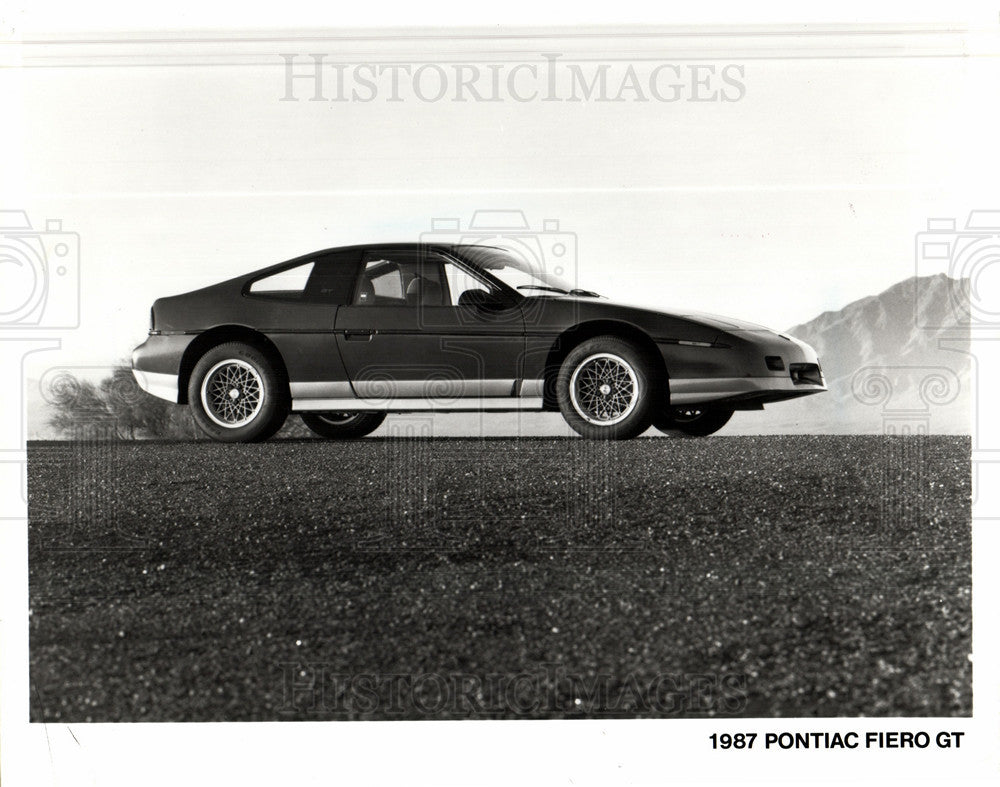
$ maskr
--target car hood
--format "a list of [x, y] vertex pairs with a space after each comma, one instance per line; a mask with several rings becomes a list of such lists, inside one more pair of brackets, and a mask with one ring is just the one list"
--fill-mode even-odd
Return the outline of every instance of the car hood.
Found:
[[590, 297], [570, 295], [546, 295], [531, 297], [576, 302], [582, 304], [602, 304], [608, 307], [613, 307], [629, 313], [651, 317], [659, 316], [694, 323], [704, 327], [726, 332], [735, 331], [764, 331], [777, 334], [778, 332], [766, 326], [732, 317], [679, 309], [666, 308], [647, 304], [636, 304], [611, 300], [603, 296], [597, 297]]
[[698, 312], [684, 312], [677, 315], [685, 319], [688, 319], [728, 331], [735, 330], [762, 331], [767, 331], [774, 332], [774, 330], [762, 325], [730, 317]]

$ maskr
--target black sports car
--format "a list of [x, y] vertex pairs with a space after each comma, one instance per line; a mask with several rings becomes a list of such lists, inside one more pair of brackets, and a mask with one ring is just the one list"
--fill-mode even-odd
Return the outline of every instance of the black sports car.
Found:
[[675, 314], [620, 305], [570, 285], [502, 248], [474, 245], [388, 244], [339, 248], [316, 252], [193, 292], [157, 300], [152, 307], [149, 338], [133, 352], [132, 367], [140, 385], [151, 394], [191, 407], [198, 425], [212, 438], [223, 441], [262, 441], [277, 432], [290, 412], [297, 412], [314, 432], [329, 438], [360, 437], [376, 429], [388, 413], [419, 411], [559, 411], [577, 432], [591, 438], [631, 438], [652, 427], [692, 435], [709, 435], [722, 427], [736, 410], [762, 409], [763, 404], [827, 390], [818, 359], [810, 346], [757, 325], [692, 313]]

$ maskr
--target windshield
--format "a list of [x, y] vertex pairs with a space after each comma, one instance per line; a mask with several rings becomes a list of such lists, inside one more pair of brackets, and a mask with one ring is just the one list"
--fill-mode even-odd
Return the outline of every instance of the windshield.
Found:
[[582, 292], [574, 289], [574, 286], [558, 276], [545, 270], [537, 261], [525, 259], [511, 251], [497, 247], [462, 245], [457, 248], [464, 257], [511, 287], [526, 295], [550, 292], [565, 294]]

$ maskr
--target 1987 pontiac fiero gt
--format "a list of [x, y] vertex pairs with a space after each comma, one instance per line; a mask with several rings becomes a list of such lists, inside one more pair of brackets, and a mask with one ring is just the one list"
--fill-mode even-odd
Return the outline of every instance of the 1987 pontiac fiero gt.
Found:
[[530, 262], [498, 247], [469, 245], [388, 244], [324, 250], [187, 294], [157, 300], [152, 307], [149, 339], [134, 351], [132, 365], [140, 385], [151, 394], [191, 407], [198, 425], [212, 438], [223, 441], [261, 441], [276, 433], [290, 412], [297, 412], [313, 431], [328, 438], [360, 437], [376, 429], [388, 413], [419, 411], [559, 411], [576, 431], [589, 438], [631, 438], [650, 427], [700, 436], [718, 431], [737, 410], [762, 409], [763, 404], [827, 390], [818, 360], [810, 346], [759, 326], [722, 318], [646, 310], [613, 303], [591, 292], [574, 288]]

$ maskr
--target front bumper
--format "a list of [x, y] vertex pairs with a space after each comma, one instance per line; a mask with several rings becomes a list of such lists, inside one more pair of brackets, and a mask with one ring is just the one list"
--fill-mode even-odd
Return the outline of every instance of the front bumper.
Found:
[[[827, 388], [818, 357], [811, 346], [792, 337], [765, 330], [739, 330], [722, 335], [720, 341], [726, 345], [725, 349], [703, 351], [701, 357], [706, 361], [699, 368], [691, 364], [669, 379], [670, 404], [675, 406], [706, 404], [758, 405], [824, 392]], [[780, 359], [778, 367], [769, 368], [768, 357]]]
[[774, 402], [821, 392], [828, 390], [825, 384], [803, 383], [796, 383], [789, 377], [746, 377], [742, 378], [705, 378], [671, 379], [669, 383], [671, 405], [688, 405], [714, 403], [756, 402], [761, 403]]

